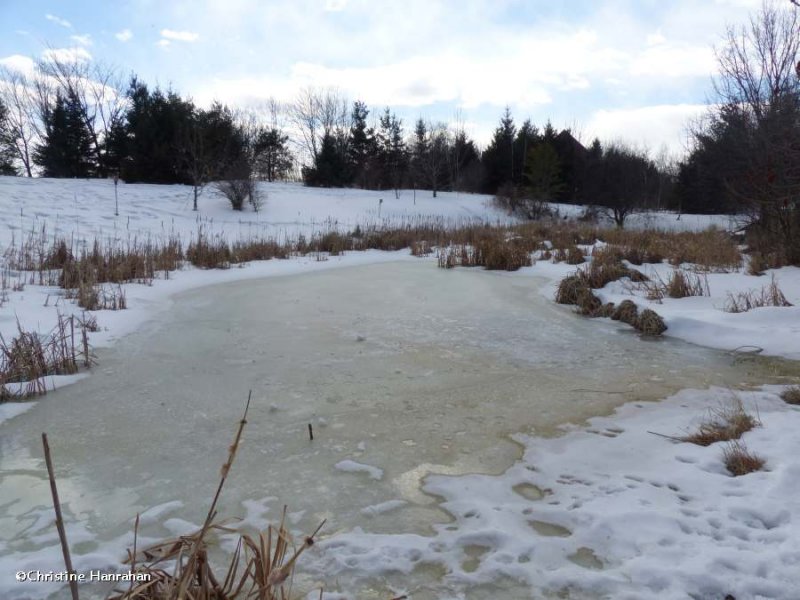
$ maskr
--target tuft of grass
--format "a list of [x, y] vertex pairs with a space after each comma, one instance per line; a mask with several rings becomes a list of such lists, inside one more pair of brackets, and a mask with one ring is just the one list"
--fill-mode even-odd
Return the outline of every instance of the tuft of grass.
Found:
[[636, 324], [638, 317], [638, 307], [633, 301], [625, 299], [615, 309], [611, 316], [612, 319], [626, 323], [632, 326]]
[[[59, 315], [56, 327], [47, 335], [43, 336], [35, 332], [24, 330], [18, 321], [18, 334], [8, 342], [0, 334], [0, 401], [14, 400], [46, 394], [47, 390], [44, 378], [48, 376], [75, 374], [79, 369], [78, 358], [82, 353], [78, 350], [79, 340], [77, 336], [85, 336], [85, 329], [82, 321]], [[89, 364], [92, 358], [88, 356], [88, 344], [83, 344], [84, 363]]]
[[788, 388], [783, 391], [780, 396], [782, 400], [788, 404], [796, 405], [800, 405], [800, 386], [796, 385]]
[[728, 470], [734, 477], [741, 476], [757, 471], [762, 470], [765, 464], [765, 460], [759, 456], [751, 452], [743, 442], [739, 440], [735, 440], [728, 443], [723, 452], [723, 460], [725, 465]]
[[789, 307], [793, 306], [787, 299], [778, 286], [773, 274], [771, 282], [768, 286], [763, 286], [760, 291], [752, 290], [745, 292], [740, 292], [736, 294], [728, 293], [728, 298], [724, 310], [731, 313], [741, 313], [757, 308], [770, 306], [775, 307]]
[[634, 328], [645, 335], [652, 336], [658, 336], [663, 334], [668, 329], [662, 317], [654, 311], [650, 309], [644, 309], [633, 324]]
[[583, 252], [577, 246], [573, 245], [567, 249], [566, 254], [567, 252], [566, 262], [570, 265], [577, 265], [582, 264], [586, 262]]
[[717, 408], [710, 411], [708, 415], [695, 432], [678, 439], [682, 441], [702, 446], [708, 446], [718, 442], [738, 440], [742, 434], [761, 425], [759, 420], [744, 409], [741, 399], [734, 397], [727, 403], [720, 404]]
[[678, 299], [682, 298], [698, 296], [710, 296], [710, 290], [706, 275], [692, 274], [679, 269], [674, 269], [670, 275], [669, 279], [666, 281], [656, 274], [650, 282], [642, 282], [642, 285], [648, 299], [660, 302], [665, 297]]

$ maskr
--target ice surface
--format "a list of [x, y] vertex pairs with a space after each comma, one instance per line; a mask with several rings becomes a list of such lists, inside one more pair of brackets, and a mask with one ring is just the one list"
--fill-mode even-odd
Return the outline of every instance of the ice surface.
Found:
[[[298, 514], [293, 528], [307, 531], [327, 517], [326, 538], [363, 526], [369, 536], [391, 534], [393, 544], [435, 534], [436, 528], [469, 517], [441, 505], [441, 492], [422, 484], [432, 474], [450, 475], [467, 485], [473, 474], [503, 474], [521, 455], [522, 446], [509, 434], [555, 434], [561, 424], [607, 413], [626, 402], [659, 399], [688, 385], [699, 387], [761, 382], [770, 375], [757, 363], [735, 366], [725, 354], [671, 340], [645, 341], [618, 324], [583, 320], [543, 296], [539, 279], [471, 270], [442, 271], [433, 262], [412, 260], [227, 284], [180, 295], [141, 330], [100, 353], [100, 366], [90, 378], [51, 394], [0, 427], [0, 505], [8, 508], [0, 517], [0, 569], [23, 563], [59, 570], [60, 554], [52, 534], [49, 495], [39, 443], [40, 431], [49, 432], [67, 521], [82, 544], [74, 550], [77, 564], [119, 561], [136, 512], [153, 509], [157, 519], [142, 526], [144, 540], [172, 535], [202, 521], [249, 389], [254, 394], [243, 442], [219, 514], [244, 516], [247, 526], [278, 519], [284, 503]], [[334, 468], [344, 460], [382, 469], [380, 481]], [[13, 598], [32, 590], [0, 579], [0, 595]], [[574, 530], [576, 524], [553, 513], [530, 518]], [[442, 570], [417, 570], [412, 581], [441, 582]], [[472, 545], [494, 547], [495, 535], [488, 531], [469, 538]], [[494, 487], [482, 484], [469, 492], [475, 499], [492, 493]], [[417, 566], [419, 548], [396, 564]], [[518, 502], [530, 502], [531, 488], [519, 488]], [[307, 424], [320, 422], [313, 441], [308, 440]], [[494, 553], [491, 561], [516, 560], [511, 554]], [[503, 502], [508, 495], [499, 493], [480, 502]], [[545, 488], [529, 478], [512, 481], [509, 489], [526, 482]], [[381, 514], [368, 518], [361, 511], [371, 507]], [[384, 577], [378, 556], [374, 573]], [[589, 560], [583, 550], [574, 560]], [[349, 565], [340, 566], [345, 582]]]

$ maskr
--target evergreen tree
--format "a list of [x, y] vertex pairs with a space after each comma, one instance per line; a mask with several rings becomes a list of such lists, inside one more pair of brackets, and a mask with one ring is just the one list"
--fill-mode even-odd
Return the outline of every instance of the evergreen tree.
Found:
[[587, 158], [589, 161], [596, 160], [602, 158], [603, 152], [603, 148], [599, 138], [595, 137], [592, 142], [587, 151]]
[[427, 126], [421, 117], [416, 121], [413, 142], [413, 146], [411, 150], [410, 163], [414, 187], [418, 188], [424, 185], [424, 167], [429, 152], [427, 130]]
[[560, 173], [561, 169], [558, 154], [550, 143], [541, 141], [532, 148], [529, 152], [524, 174], [526, 185], [530, 194], [535, 201], [551, 202], [563, 188], [563, 182]]
[[513, 183], [518, 184], [525, 184], [526, 181], [525, 172], [530, 153], [540, 140], [539, 132], [536, 126], [531, 123], [529, 119], [526, 119], [518, 131], [514, 143], [513, 155], [514, 161], [514, 172]]
[[374, 131], [366, 125], [369, 111], [365, 103], [356, 100], [353, 105], [349, 135], [348, 156], [349, 169], [352, 182], [362, 188], [369, 186], [369, 161], [376, 153]]
[[86, 178], [94, 174], [96, 167], [92, 159], [92, 138], [84, 119], [79, 99], [73, 93], [66, 97], [58, 93], [53, 106], [43, 115], [44, 138], [34, 151], [34, 162], [41, 167], [43, 176], [52, 177]]
[[483, 153], [482, 160], [485, 171], [484, 191], [488, 193], [495, 193], [501, 185], [514, 180], [514, 144], [516, 133], [516, 128], [510, 110], [507, 106], [505, 111], [489, 145]]
[[284, 178], [292, 168], [293, 160], [288, 145], [289, 137], [276, 128], [262, 128], [255, 137], [253, 150], [257, 175], [270, 182]]
[[377, 135], [377, 161], [380, 166], [381, 175], [380, 180], [382, 189], [394, 189], [396, 194], [399, 198], [399, 190], [407, 164], [407, 151], [403, 137], [402, 120], [398, 119], [387, 107], [380, 119], [380, 128]]
[[341, 187], [348, 183], [347, 178], [348, 167], [346, 158], [342, 153], [334, 133], [325, 133], [322, 138], [318, 154], [313, 168], [306, 171], [304, 178], [308, 185], [323, 187]]
[[151, 92], [144, 83], [134, 77], [131, 82], [128, 94], [130, 106], [126, 115], [127, 127], [126, 153], [122, 165], [122, 176], [126, 181], [156, 183], [191, 183], [185, 167], [185, 159], [182, 150], [188, 132], [192, 131], [192, 125], [195, 114], [195, 109], [192, 103], [181, 99], [178, 95], [171, 91], [166, 94], [159, 89]]

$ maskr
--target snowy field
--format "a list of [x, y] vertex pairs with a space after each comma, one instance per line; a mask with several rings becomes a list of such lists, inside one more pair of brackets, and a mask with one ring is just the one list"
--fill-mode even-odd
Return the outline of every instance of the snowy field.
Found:
[[[682, 435], [733, 392], [724, 389], [686, 390], [660, 403], [632, 403], [553, 439], [517, 436], [525, 455], [501, 476], [431, 476], [423, 483], [426, 492], [440, 496], [455, 522], [436, 527], [432, 536], [369, 532], [369, 516], [405, 509], [400, 499], [371, 507], [363, 528], [331, 536], [312, 550], [310, 566], [320, 580], [410, 574], [422, 565], [443, 569], [443, 586], [435, 597], [469, 598], [469, 589], [500, 579], [556, 593], [567, 589], [571, 598], [677, 598], [795, 599], [800, 587], [800, 410], [778, 399], [779, 385], [736, 394], [763, 424], [743, 436], [749, 448], [766, 459], [766, 470], [733, 479], [723, 468], [720, 443], [704, 448], [652, 435]], [[510, 217], [493, 207], [488, 196], [442, 193], [435, 200], [426, 192], [403, 191], [397, 200], [393, 192], [311, 189], [294, 184], [266, 184], [263, 211], [236, 213], [209, 187], [200, 198], [200, 210], [193, 213], [191, 189], [183, 186], [119, 185], [119, 217], [114, 216], [114, 185], [108, 181], [34, 180], [0, 177], [0, 243], [5, 249], [35, 230], [53, 237], [132, 239], [191, 238], [200, 226], [231, 239], [270, 236], [279, 238], [374, 225], [397, 225], [418, 219], [439, 219], [452, 226], [472, 222], [507, 223]], [[800, 360], [800, 268], [782, 268], [757, 278], [744, 272], [707, 274], [710, 296], [655, 302], [620, 281], [596, 292], [605, 302], [632, 299], [641, 307], [650, 306], [665, 318], [668, 336], [730, 352], [743, 346], [758, 347], [764, 355]], [[319, 261], [312, 257], [265, 261], [223, 271], [204, 271], [188, 267], [150, 285], [125, 285], [128, 310], [96, 313], [101, 330], [90, 337], [94, 347], [107, 346], [170, 308], [174, 294], [209, 285], [375, 263], [416, 260], [406, 252], [367, 251]], [[0, 311], [0, 333], [9, 340], [19, 322], [26, 328], [49, 332], [59, 313], [79, 312], [57, 289], [27, 284], [22, 291], [9, 291]], [[728, 294], [758, 290], [774, 278], [793, 307], [761, 308], [738, 314], [723, 311]], [[629, 226], [677, 230], [734, 226], [727, 217], [662, 214], [635, 216]], [[541, 292], [551, 299], [557, 282], [576, 268], [543, 260], [506, 277], [546, 279]], [[0, 597], [28, 598], [33, 588], [21, 589], [6, 577], [15, 562], [0, 538]], [[381, 476], [382, 465], [363, 465], [353, 456], [338, 461], [336, 469], [369, 485]], [[12, 428], [16, 417], [36, 402], [0, 404], [0, 424]], [[665, 279], [672, 267], [665, 264], [636, 268]], [[30, 535], [51, 536], [50, 524], [38, 519]], [[411, 584], [404, 587], [415, 597], [427, 597]], [[576, 207], [559, 207], [563, 216], [576, 214]], [[74, 376], [51, 384], [72, 383]]]

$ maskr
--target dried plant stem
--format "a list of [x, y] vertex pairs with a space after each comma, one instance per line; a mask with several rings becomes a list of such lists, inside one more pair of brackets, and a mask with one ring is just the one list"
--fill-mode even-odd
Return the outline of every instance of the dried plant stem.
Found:
[[71, 577], [69, 582], [71, 594], [73, 600], [79, 600], [79, 596], [77, 582], [74, 578], [75, 574], [70, 555], [61, 509], [54, 472], [48, 440], [46, 433], [42, 433], [42, 439], [46, 464], [49, 477], [50, 486], [56, 517], [56, 525], [58, 532], [66, 568]]

